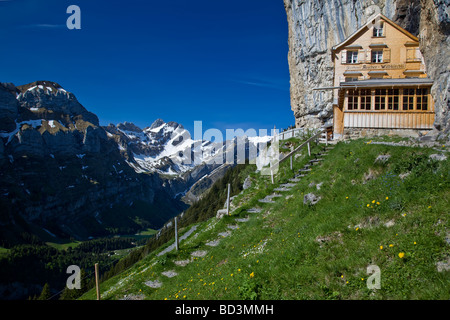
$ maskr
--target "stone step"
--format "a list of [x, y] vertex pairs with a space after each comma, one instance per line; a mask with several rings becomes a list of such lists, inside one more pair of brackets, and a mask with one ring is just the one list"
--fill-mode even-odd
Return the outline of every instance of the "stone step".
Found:
[[170, 278], [174, 277], [178, 275], [175, 271], [171, 270], [167, 271], [165, 271], [161, 273], [163, 275], [169, 278]]
[[233, 233], [229, 230], [228, 231], [222, 232], [218, 234], [219, 236], [224, 238], [229, 236]]
[[302, 180], [298, 178], [293, 178], [288, 180], [291, 182], [299, 182]]
[[244, 217], [246, 218], [236, 218], [235, 221], [238, 222], [248, 222], [249, 221], [249, 217]]
[[259, 213], [263, 210], [259, 208], [252, 208], [245, 210], [249, 213]]
[[148, 281], [144, 282], [144, 284], [152, 288], [159, 288], [164, 284], [161, 281], [157, 280], [153, 281]]
[[215, 247], [219, 245], [220, 241], [220, 239], [215, 239], [217, 240], [213, 240], [206, 243], [207, 246]]
[[292, 190], [291, 188], [281, 187], [279, 188], [275, 188], [274, 191], [283, 192], [291, 191]]
[[195, 251], [191, 253], [191, 256], [194, 257], [204, 257], [207, 253], [207, 251], [203, 250], [197, 250], [199, 251]]
[[284, 183], [286, 184], [281, 184], [280, 187], [289, 188], [295, 187], [297, 185], [293, 183]]
[[190, 263], [192, 261], [189, 259], [185, 260], [178, 260], [174, 261], [174, 263], [175, 265], [183, 267]]
[[272, 198], [267, 199], [269, 198], [266, 198], [262, 199], [257, 200], [261, 203], [274, 203], [276, 202], [271, 199]]

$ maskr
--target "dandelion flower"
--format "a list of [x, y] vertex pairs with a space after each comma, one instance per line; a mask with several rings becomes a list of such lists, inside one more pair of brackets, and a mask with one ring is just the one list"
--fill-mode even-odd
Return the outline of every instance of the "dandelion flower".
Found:
[[401, 258], [402, 259], [405, 255], [405, 253], [404, 252], [400, 252], [398, 255], [400, 259]]
[[377, 205], [380, 205], [380, 202], [376, 202]]
[[416, 242], [414, 242], [414, 245], [416, 245]]
[[253, 272], [252, 273], [251, 272], [249, 276], [251, 277], [249, 278], [252, 278], [254, 277], [254, 272]]
[[391, 244], [390, 243], [389, 247], [393, 247], [395, 245]]
[[349, 199], [348, 195], [346, 198], [347, 199]]
[[387, 200], [390, 198], [388, 197], [384, 198]]
[[367, 204], [367, 207], [370, 207], [370, 204]]
[[360, 229], [358, 227], [354, 230], [358, 231]]
[[380, 247], [380, 250], [384, 249], [383, 248], [382, 244]]
[[372, 203], [373, 204], [377, 201], [375, 200], [373, 200]]

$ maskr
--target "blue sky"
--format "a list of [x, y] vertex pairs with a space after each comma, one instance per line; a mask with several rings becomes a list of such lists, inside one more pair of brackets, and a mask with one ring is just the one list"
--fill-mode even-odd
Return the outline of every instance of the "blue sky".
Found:
[[[158, 118], [181, 123], [193, 133], [194, 121], [203, 121], [203, 129], [216, 128], [224, 131], [228, 128], [256, 129], [285, 128], [294, 123], [294, 117], [290, 107], [288, 53], [288, 27], [282, 0], [173, 0], [169, 1], [137, 0], [120, 1], [78, 0], [0, 0], [0, 35], [2, 42], [0, 53], [0, 81], [19, 85], [38, 80], [48, 80], [60, 83], [66, 90], [71, 91], [88, 110], [97, 114], [102, 125], [127, 121], [144, 128]], [[81, 8], [81, 30], [70, 30], [66, 27], [67, 7], [73, 4]]]

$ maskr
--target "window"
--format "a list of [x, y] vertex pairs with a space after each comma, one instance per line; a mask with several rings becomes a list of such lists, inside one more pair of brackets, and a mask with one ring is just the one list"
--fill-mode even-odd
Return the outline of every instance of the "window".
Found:
[[375, 92], [375, 104], [374, 106], [375, 110], [385, 110], [386, 108], [386, 89], [376, 89]]
[[348, 105], [347, 109], [350, 110], [357, 110], [358, 108], [358, 92], [355, 90], [348, 90], [348, 95], [347, 93], [348, 101]]
[[383, 50], [372, 50], [372, 55], [371, 53], [372, 59], [372, 63], [382, 63], [383, 61]]
[[371, 110], [371, 91], [370, 89], [360, 90], [361, 102], [361, 110]]
[[379, 24], [374, 26], [373, 31], [373, 37], [383, 37], [384, 35], [384, 24], [385, 23], [381, 22]]
[[424, 89], [417, 89], [416, 92], [416, 109], [425, 111], [428, 110], [428, 89]]
[[413, 110], [414, 108], [414, 97], [415, 89], [403, 89], [403, 109], [404, 111]]
[[358, 80], [360, 79], [357, 77], [345, 77], [345, 82], [359, 81]]
[[349, 64], [354, 64], [358, 63], [358, 51], [347, 51], [347, 61], [345, 61]]
[[388, 110], [392, 110], [397, 111], [399, 110], [399, 98], [400, 90], [398, 89], [389, 89], [387, 93], [388, 93], [388, 102], [387, 107], [388, 105]]

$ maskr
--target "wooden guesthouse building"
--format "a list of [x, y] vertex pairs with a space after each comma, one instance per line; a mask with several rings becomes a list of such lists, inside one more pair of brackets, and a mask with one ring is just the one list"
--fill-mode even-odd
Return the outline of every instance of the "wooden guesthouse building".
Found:
[[368, 131], [400, 132], [427, 131], [432, 129], [435, 115], [434, 110], [434, 103], [430, 92], [433, 82], [427, 75], [423, 57], [419, 49], [419, 39], [384, 16], [380, 14], [372, 19], [347, 39], [332, 49], [332, 57], [334, 61], [333, 114], [333, 130], [334, 138], [338, 138], [355, 132], [361, 134]]

